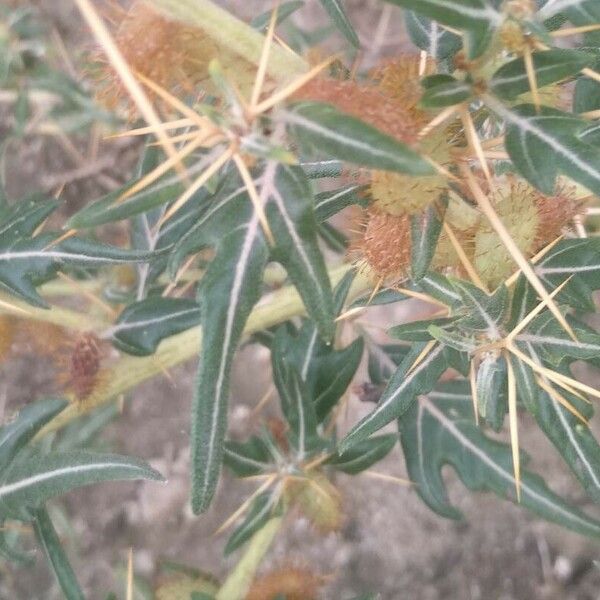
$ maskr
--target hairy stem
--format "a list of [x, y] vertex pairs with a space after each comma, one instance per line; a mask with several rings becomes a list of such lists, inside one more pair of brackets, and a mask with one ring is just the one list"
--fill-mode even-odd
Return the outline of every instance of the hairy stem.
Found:
[[[102, 374], [100, 385], [90, 398], [79, 404], [71, 404], [46, 426], [38, 435], [42, 435], [60, 428], [69, 422], [135, 387], [141, 383], [159, 374], [172, 367], [198, 355], [201, 343], [201, 331], [199, 326], [164, 340], [154, 355], [145, 357], [124, 356], [111, 368]], [[255, 307], [248, 320], [244, 332], [245, 337], [306, 313], [304, 306], [295, 288], [288, 286], [272, 294], [269, 301]], [[371, 285], [367, 278], [358, 273], [348, 298], [356, 297], [367, 290]], [[345, 264], [330, 270], [330, 278], [334, 286], [352, 266]]]

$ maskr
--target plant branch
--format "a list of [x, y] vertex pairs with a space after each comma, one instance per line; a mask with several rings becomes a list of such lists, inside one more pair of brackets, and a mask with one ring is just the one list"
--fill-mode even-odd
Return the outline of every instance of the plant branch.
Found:
[[[110, 369], [104, 373], [102, 379], [103, 383], [89, 399], [79, 404], [70, 404], [37, 435], [41, 436], [61, 428], [69, 422], [135, 387], [141, 383], [157, 375], [174, 366], [197, 356], [201, 345], [201, 332], [199, 326], [164, 340], [154, 355], [145, 357], [124, 356]], [[295, 288], [288, 286], [271, 294], [271, 300], [255, 307], [248, 320], [244, 332], [246, 337], [305, 313], [304, 306]], [[369, 289], [371, 283], [358, 272], [348, 298], [353, 299]], [[330, 272], [330, 278], [334, 287], [351, 267], [348, 263], [334, 268]], [[66, 316], [72, 318], [68, 311]]]

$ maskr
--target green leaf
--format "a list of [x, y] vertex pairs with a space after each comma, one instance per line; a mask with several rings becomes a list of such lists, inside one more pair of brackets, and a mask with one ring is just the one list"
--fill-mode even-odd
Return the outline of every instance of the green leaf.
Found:
[[[546, 51], [536, 52], [531, 56], [536, 77], [536, 82], [539, 88], [549, 85], [567, 78], [574, 77], [580, 70], [593, 64], [596, 59], [594, 55], [577, 50], [560, 49], [554, 48]], [[490, 81], [490, 89], [495, 95], [507, 99], [513, 99], [530, 91], [530, 85], [524, 58], [517, 58], [505, 64], [496, 71]]]
[[411, 267], [412, 281], [417, 282], [425, 276], [429, 268], [437, 247], [438, 240], [442, 227], [445, 210], [447, 203], [440, 205], [434, 203], [427, 208], [423, 213], [413, 216], [411, 220]]
[[[514, 502], [516, 498], [511, 449], [506, 445], [486, 437], [474, 423], [470, 398], [453, 400], [448, 398], [434, 400], [425, 396], [420, 396], [400, 422], [401, 441], [405, 456], [409, 478], [416, 484], [414, 489], [428, 506], [440, 515], [451, 518], [461, 518], [460, 512], [449, 503], [441, 473], [444, 465], [451, 465], [465, 486], [474, 491], [490, 491]], [[556, 523], [579, 533], [593, 537], [600, 537], [600, 523], [569, 505], [549, 489], [540, 477], [522, 469], [521, 476], [521, 505], [549, 521]]]
[[548, 2], [537, 14], [538, 20], [546, 20], [560, 13], [565, 13], [569, 19], [573, 21], [577, 24], [597, 23], [600, 18], [600, 13], [596, 0], [556, 0]]
[[[178, 175], [174, 175], [161, 179], [149, 186], [122, 201], [118, 200], [136, 184], [138, 179], [120, 189], [111, 192], [85, 207], [70, 218], [65, 225], [66, 228], [83, 229], [97, 226], [122, 220], [142, 213], [175, 200], [185, 191]], [[204, 194], [206, 192], [202, 191], [198, 193]]]
[[582, 323], [571, 317], [567, 317], [567, 321], [573, 328], [578, 341], [573, 340], [551, 314], [547, 311], [537, 317], [527, 326], [526, 330], [516, 336], [515, 341], [530, 345], [538, 351], [543, 359], [557, 365], [566, 359], [581, 360], [587, 360], [600, 357], [600, 335]]
[[[292, 1], [285, 2], [278, 6], [276, 20], [276, 24], [280, 24], [295, 12], [304, 6], [304, 2], [301, 0], [290, 0]], [[271, 20], [273, 11], [270, 10], [263, 13], [251, 20], [250, 25], [254, 28], [260, 30], [266, 30]]]
[[[564, 282], [567, 278], [574, 275], [574, 279], [582, 279], [591, 290], [600, 289], [600, 239], [595, 237], [590, 238], [562, 240], [539, 261], [535, 267], [536, 274], [553, 288]], [[570, 281], [566, 288], [570, 287]]]
[[55, 530], [50, 517], [47, 511], [44, 507], [40, 507], [35, 511], [34, 520], [34, 528], [37, 539], [43, 547], [47, 557], [52, 566], [56, 578], [64, 594], [66, 600], [85, 600], [85, 597], [80, 587], [74, 572], [61, 544], [58, 534]]
[[397, 434], [387, 434], [373, 437], [355, 445], [342, 454], [337, 454], [327, 460], [325, 464], [333, 465], [335, 469], [351, 475], [355, 475], [369, 468], [387, 456], [393, 448], [398, 440]]
[[457, 352], [472, 353], [477, 347], [477, 342], [472, 338], [464, 335], [459, 332], [452, 331], [448, 331], [434, 324], [433, 324], [428, 327], [428, 331], [433, 339], [438, 341], [447, 347], [459, 351]]
[[5, 470], [18, 453], [35, 435], [42, 427], [65, 408], [67, 402], [62, 399], [50, 399], [39, 401], [26, 405], [20, 412], [15, 421], [3, 426], [0, 430], [0, 474]]
[[273, 459], [268, 447], [261, 438], [254, 436], [247, 441], [242, 443], [233, 441], [229, 441], [225, 442], [224, 451], [224, 464], [235, 473], [238, 477], [245, 477], [262, 473], [269, 465]]
[[315, 198], [315, 216], [318, 222], [325, 221], [345, 208], [352, 205], [357, 205], [366, 207], [367, 202], [361, 193], [365, 190], [365, 186], [361, 185], [351, 185], [329, 192], [325, 192], [318, 194]]
[[16, 518], [30, 518], [32, 510], [39, 508], [50, 498], [61, 495], [73, 489], [87, 485], [104, 481], [145, 479], [163, 481], [162, 476], [142, 461], [118, 455], [93, 453], [77, 451], [44, 455], [32, 453], [16, 461], [5, 471], [0, 479], [0, 514]]
[[376, 385], [387, 384], [393, 374], [400, 363], [404, 360], [410, 349], [408, 345], [400, 344], [378, 344], [373, 342], [369, 342], [367, 347], [368, 351], [368, 372], [370, 381]]
[[145, 356], [153, 354], [162, 340], [199, 324], [200, 318], [200, 310], [198, 305], [194, 300], [167, 297], [153, 296], [144, 300], [130, 304], [122, 311], [114, 325], [104, 333], [104, 337], [108, 337], [115, 346], [124, 352], [138, 356]]
[[503, 17], [488, 0], [418, 0], [387, 0], [392, 3], [414, 11], [426, 17], [433, 19], [442, 24], [467, 32], [467, 47], [469, 58], [475, 58], [481, 55], [489, 43], [492, 31], [502, 25]]
[[573, 112], [578, 113], [583, 113], [598, 110], [600, 109], [600, 82], [591, 79], [586, 77], [581, 77], [577, 79], [575, 86], [573, 101]]
[[433, 337], [429, 330], [430, 325], [435, 325], [439, 328], [448, 327], [452, 325], [457, 319], [453, 317], [444, 317], [440, 318], [431, 319], [407, 322], [393, 327], [388, 330], [388, 335], [394, 338], [406, 341], [413, 341], [426, 342], [432, 340]]
[[318, 102], [299, 102], [291, 106], [285, 115], [285, 120], [290, 127], [293, 135], [303, 142], [333, 157], [367, 167], [417, 175], [428, 175], [434, 172], [433, 167], [417, 153], [404, 144], [387, 135], [374, 127], [340, 111], [330, 105]]
[[314, 406], [308, 393], [306, 386], [295, 369], [288, 369], [287, 395], [290, 406], [286, 416], [290, 427], [289, 436], [292, 446], [296, 447], [298, 460], [302, 462], [310, 452], [320, 445], [320, 440], [317, 431], [317, 419]]
[[[337, 350], [319, 338], [317, 330], [311, 322], [305, 321], [300, 331], [293, 336], [285, 325], [278, 328], [272, 348], [272, 364], [274, 376], [281, 397], [283, 413], [287, 416], [290, 410], [291, 397], [288, 391], [289, 369], [295, 369], [305, 383], [319, 422], [323, 421], [346, 391], [359, 365], [363, 351], [363, 340], [359, 338], [345, 348]], [[341, 303], [338, 298], [338, 307], [341, 311]]]
[[378, 306], [391, 304], [408, 299], [409, 297], [399, 291], [392, 289], [382, 289], [373, 296], [371, 291], [358, 298], [353, 302], [350, 308]]
[[586, 122], [570, 114], [542, 106], [538, 114], [535, 106], [526, 104], [509, 110], [494, 102], [492, 109], [507, 122], [505, 146], [516, 170], [533, 185], [549, 196], [554, 194], [556, 178], [559, 173], [563, 174], [584, 186], [594, 193], [600, 194], [600, 149], [581, 140], [579, 135], [587, 125]]
[[413, 345], [407, 355], [391, 378], [376, 408], [356, 425], [339, 444], [341, 454], [352, 446], [362, 441], [381, 428], [406, 412], [414, 402], [418, 395], [427, 393], [433, 389], [439, 378], [447, 366], [444, 354], [444, 347], [440, 344], [435, 345], [423, 359], [413, 368], [415, 362], [426, 345], [418, 343]]
[[255, 534], [259, 530], [278, 512], [277, 508], [277, 499], [275, 495], [268, 492], [264, 492], [255, 498], [244, 520], [232, 534], [227, 543], [224, 551], [226, 556], [238, 548]]
[[201, 353], [192, 409], [191, 451], [192, 455], [192, 509], [196, 514], [208, 508], [215, 491], [220, 471], [227, 417], [230, 371], [233, 357], [249, 315], [261, 294], [263, 272], [268, 260], [268, 251], [257, 215], [246, 208], [246, 212], [239, 215], [241, 223], [234, 225], [229, 234], [223, 237], [213, 260], [201, 281], [198, 291], [198, 298], [201, 309], [202, 347], [210, 350]]
[[142, 262], [154, 258], [156, 254], [125, 250], [78, 238], [67, 239], [55, 245], [51, 245], [59, 237], [55, 234], [43, 234], [36, 237], [25, 236], [15, 241], [13, 235], [0, 236], [0, 287], [35, 306], [46, 307], [46, 303], [36, 292], [36, 286], [53, 276], [57, 271], [65, 266], [78, 266], [92, 268], [105, 265], [134, 262]]
[[466, 81], [461, 81], [453, 79], [452, 81], [445, 80], [433, 85], [427, 86], [421, 98], [420, 105], [426, 108], [439, 108], [457, 105], [466, 101], [473, 96], [473, 85]]
[[477, 370], [476, 381], [478, 411], [483, 420], [495, 431], [499, 431], [502, 427], [508, 409], [507, 386], [507, 370], [506, 363], [503, 357], [488, 353], [483, 359]]
[[314, 214], [314, 201], [309, 183], [301, 169], [271, 162], [265, 169], [263, 180], [263, 193], [268, 199], [266, 213], [275, 241], [275, 246], [272, 250], [272, 257], [283, 265], [303, 300], [308, 313], [315, 322], [322, 336], [330, 340], [334, 333], [333, 308], [333, 298], [328, 275], [323, 256], [318, 246], [315, 233], [316, 221]]
[[[589, 426], [538, 386], [534, 379], [532, 370], [521, 361], [514, 359], [513, 364], [517, 383], [518, 397], [523, 400], [528, 410], [534, 417], [537, 423], [556, 448], [591, 498], [596, 501], [600, 501], [600, 447]], [[591, 407], [572, 394], [560, 389], [560, 394], [571, 403], [582, 416], [589, 418], [592, 412]], [[541, 363], [532, 345], [527, 345], [528, 354]]]
[[342, 4], [342, 0], [320, 0], [321, 4], [328, 14], [338, 29], [344, 36], [355, 48], [359, 48], [360, 42], [355, 30], [350, 21]]
[[470, 331], [484, 331], [489, 339], [498, 339], [502, 337], [500, 327], [506, 318], [509, 307], [508, 288], [504, 285], [500, 285], [493, 294], [489, 295], [476, 286], [466, 281], [454, 280], [452, 283], [462, 297], [465, 315], [460, 319], [458, 326], [462, 329]]
[[462, 300], [461, 296], [449, 279], [442, 275], [434, 272], [429, 272], [424, 277], [419, 280], [418, 285], [421, 290], [442, 303], [449, 307], [454, 307], [462, 304]]
[[460, 37], [443, 28], [440, 24], [427, 18], [417, 14], [410, 9], [404, 12], [407, 29], [413, 43], [419, 48], [427, 52], [429, 56], [439, 61], [446, 59], [457, 52], [460, 48], [462, 43]]

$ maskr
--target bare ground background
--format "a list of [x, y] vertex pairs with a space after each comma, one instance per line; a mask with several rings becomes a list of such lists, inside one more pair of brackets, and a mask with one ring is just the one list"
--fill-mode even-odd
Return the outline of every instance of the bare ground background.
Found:
[[[600, 545], [538, 520], [526, 512], [491, 495], [470, 495], [448, 472], [452, 499], [467, 516], [463, 522], [446, 521], [429, 511], [410, 488], [365, 477], [338, 477], [337, 481], [344, 500], [345, 524], [340, 532], [324, 536], [314, 532], [302, 518], [290, 518], [263, 567], [298, 564], [330, 577], [321, 598], [346, 600], [365, 592], [379, 592], [384, 599], [542, 600], [546, 599], [589, 600], [600, 599], [600, 569], [593, 562], [600, 557]], [[125, 589], [114, 575], [123, 566], [129, 546], [134, 548], [136, 573], [150, 580], [156, 576], [159, 562], [168, 558], [223, 576], [236, 559], [222, 559], [225, 538], [211, 535], [253, 487], [225, 475], [215, 504], [207, 515], [192, 519], [188, 509], [188, 419], [195, 364], [188, 364], [171, 372], [176, 385], [161, 377], [146, 383], [131, 394], [123, 414], [103, 435], [115, 450], [147, 459], [168, 478], [169, 484], [108, 484], [72, 493], [61, 503], [70, 517], [72, 528], [62, 527], [69, 554], [91, 600], [104, 598], [109, 589]], [[31, 190], [46, 189], [77, 167], [61, 145], [53, 140], [28, 137], [12, 145], [7, 166], [9, 196], [14, 199]], [[249, 347], [238, 355], [232, 397], [231, 430], [239, 435], [257, 425], [250, 412], [267, 387], [269, 375], [268, 355]], [[0, 370], [7, 414], [25, 402], [56, 389], [50, 363], [26, 353], [4, 363]], [[135, 148], [102, 143], [98, 157], [104, 157], [106, 166], [98, 173], [69, 182], [62, 193], [67, 213], [98, 196], [111, 181], [122, 181], [136, 158]], [[552, 488], [582, 508], [596, 513], [549, 443], [539, 435], [528, 419], [521, 419], [521, 436], [535, 470], [545, 474]], [[51, 600], [61, 597], [40, 555], [35, 568], [25, 572], [0, 563], [0, 599]], [[29, 4], [38, 10], [50, 30], [57, 30], [73, 58], [89, 40], [70, 0], [32, 0]], [[364, 41], [371, 43], [382, 16], [381, 3], [352, 0], [347, 3]], [[387, 9], [382, 18], [391, 18], [386, 35], [377, 39], [383, 52], [393, 52], [404, 44], [396, 9]], [[225, 3], [246, 19], [266, 9], [270, 3], [254, 0]], [[400, 477], [405, 475], [400, 453], [396, 450], [376, 470]], [[306, 25], [324, 18], [316, 0], [308, 0], [297, 21]], [[346, 422], [353, 423], [368, 409], [353, 397], [350, 402]], [[0, 112], [0, 136], [5, 135], [12, 115]], [[85, 152], [88, 140], [75, 139], [76, 146]], [[386, 325], [384, 312], [378, 318]]]

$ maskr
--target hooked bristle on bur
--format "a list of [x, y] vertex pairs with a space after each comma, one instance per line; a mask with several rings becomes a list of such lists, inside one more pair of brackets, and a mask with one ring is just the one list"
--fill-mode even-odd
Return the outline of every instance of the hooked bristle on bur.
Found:
[[[578, 213], [579, 208], [574, 198], [574, 191], [560, 185], [554, 196], [546, 196], [525, 182], [512, 180], [507, 184], [500, 184], [491, 197], [496, 212], [510, 233], [516, 244], [526, 257], [530, 257], [546, 245], [558, 237], [562, 231]], [[482, 220], [475, 234], [475, 266], [484, 281], [493, 286], [498, 285], [515, 270], [515, 262], [488, 221]]]
[[[430, 119], [430, 115], [418, 106], [422, 95], [423, 89], [421, 85], [421, 78], [436, 73], [436, 61], [429, 56], [422, 67], [421, 55], [415, 54], [406, 54], [383, 62], [372, 70], [370, 74], [371, 79], [376, 82], [380, 90], [387, 96], [400, 104], [410, 113], [413, 120], [420, 130]], [[423, 73], [420, 72], [424, 65]]]
[[357, 259], [363, 269], [374, 274], [376, 279], [383, 279], [387, 281], [399, 281], [407, 275], [410, 266], [411, 252], [411, 234], [410, 217], [406, 215], [396, 216], [372, 209], [367, 211], [363, 226], [363, 234], [351, 245], [351, 252]]
[[66, 352], [58, 356], [57, 361], [60, 371], [57, 380], [74, 399], [79, 402], [90, 399], [97, 391], [102, 381], [102, 363], [103, 355], [102, 342], [95, 333], [91, 332], [80, 333], [69, 345]]
[[258, 577], [252, 585], [244, 600], [275, 600], [280, 597], [289, 600], [316, 600], [320, 589], [325, 582], [325, 578], [306, 568], [291, 566], [284, 566]]
[[[119, 10], [113, 19], [113, 35], [116, 44], [132, 72], [140, 75], [162, 88], [173, 93], [191, 93], [198, 82], [209, 80], [208, 66], [211, 60], [218, 57], [228, 77], [233, 71], [236, 75], [236, 83], [242, 87], [250, 89], [255, 70], [250, 63], [222, 48], [200, 28], [167, 18], [142, 0], [135, 0], [128, 11]], [[135, 109], [122, 82], [101, 52], [97, 51], [92, 54], [93, 61], [100, 67], [97, 76], [99, 87], [97, 95], [98, 101], [112, 110], [123, 104], [134, 118]], [[151, 99], [158, 100], [152, 91], [146, 90]]]

